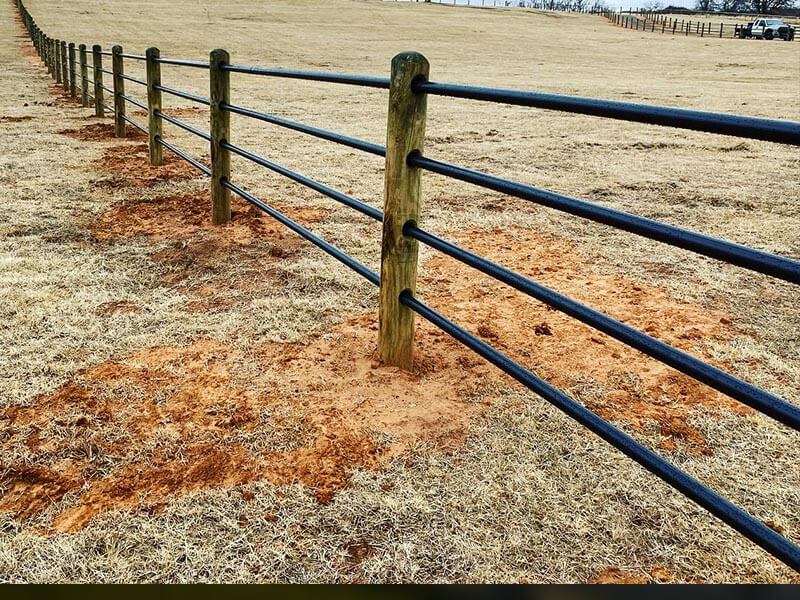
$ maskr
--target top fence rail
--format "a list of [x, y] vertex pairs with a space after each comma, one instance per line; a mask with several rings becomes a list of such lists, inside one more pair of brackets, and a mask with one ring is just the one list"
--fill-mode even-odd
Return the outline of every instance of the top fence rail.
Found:
[[231, 64], [222, 66], [222, 71], [255, 75], [324, 82], [389, 90], [390, 86], [389, 78], [355, 74], [343, 74], [328, 72], [309, 71]]
[[574, 96], [436, 82], [418, 81], [412, 84], [412, 91], [418, 93], [539, 108], [649, 124], [665, 126], [795, 145], [800, 145], [800, 122], [787, 121], [666, 107]]

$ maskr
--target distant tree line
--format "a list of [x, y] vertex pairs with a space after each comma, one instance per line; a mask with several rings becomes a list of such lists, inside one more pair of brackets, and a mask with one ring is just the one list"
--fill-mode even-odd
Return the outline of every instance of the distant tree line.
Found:
[[778, 14], [790, 12], [797, 7], [797, 0], [696, 0], [695, 9], [704, 12], [754, 13], [759, 14]]

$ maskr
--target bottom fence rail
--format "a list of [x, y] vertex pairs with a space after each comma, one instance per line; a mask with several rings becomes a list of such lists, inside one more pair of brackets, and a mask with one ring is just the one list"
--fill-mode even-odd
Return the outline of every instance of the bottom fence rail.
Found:
[[672, 464], [587, 408], [481, 340], [460, 327], [405, 291], [400, 295], [400, 302], [490, 362], [616, 448], [743, 535], [792, 568], [800, 572], [800, 548], [746, 512]]
[[256, 197], [223, 178], [222, 185], [239, 196], [244, 200], [262, 210], [308, 241], [312, 243], [375, 285], [380, 286], [380, 278], [378, 274], [372, 271], [360, 262], [337, 248]]

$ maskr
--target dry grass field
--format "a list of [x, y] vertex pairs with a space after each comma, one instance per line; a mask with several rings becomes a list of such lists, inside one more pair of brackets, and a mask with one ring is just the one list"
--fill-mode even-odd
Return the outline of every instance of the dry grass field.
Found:
[[[159, 168], [148, 167], [143, 138], [114, 139], [109, 120], [98, 120], [55, 87], [25, 39], [11, 2], [0, 4], [0, 51], [5, 75], [0, 90], [0, 298], [0, 581], [583, 582], [797, 582], [797, 575], [635, 464], [436, 330], [420, 322], [415, 371], [403, 374], [376, 363], [377, 295], [371, 286], [272, 220], [238, 202], [230, 225], [211, 227], [205, 178], [176, 159]], [[800, 45], [636, 34], [589, 15], [474, 10], [422, 4], [353, 0], [251, 2], [27, 0], [27, 7], [50, 36], [138, 53], [157, 45], [163, 56], [201, 59], [214, 47], [227, 48], [236, 63], [386, 75], [394, 53], [418, 49], [430, 59], [431, 79], [539, 90], [799, 120]], [[800, 313], [796, 287], [543, 208], [426, 174], [422, 225], [797, 403], [800, 386]], [[528, 109], [430, 98], [427, 154], [786, 255], [800, 257], [800, 153], [774, 144]], [[612, 340], [431, 251], [421, 252], [419, 295], [793, 540], [800, 542], [800, 439], [797, 434]], [[234, 74], [232, 102], [383, 143], [386, 115], [386, 92]], [[236, 116], [232, 118], [232, 141], [380, 207], [383, 182], [383, 160]], [[352, 211], [245, 162], [233, 161], [233, 179], [377, 270], [380, 228]], [[163, 85], [207, 94], [204, 72], [164, 66]], [[165, 96], [166, 112], [206, 129], [206, 112]], [[205, 145], [165, 123], [165, 138], [207, 160]], [[141, 78], [141, 65], [127, 60], [127, 73]]]

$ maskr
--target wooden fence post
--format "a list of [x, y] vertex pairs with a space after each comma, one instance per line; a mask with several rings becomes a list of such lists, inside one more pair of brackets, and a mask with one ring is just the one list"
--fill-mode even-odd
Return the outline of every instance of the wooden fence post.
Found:
[[53, 60], [53, 53], [52, 49], [54, 40], [48, 37], [47, 40], [47, 59], [48, 71], [51, 77], [55, 75]]
[[94, 104], [96, 116], [103, 117], [105, 112], [104, 101], [104, 97], [102, 65], [101, 46], [96, 44], [92, 46], [93, 66], [94, 94]]
[[68, 47], [69, 80], [70, 95], [74, 98], [77, 94], [76, 83], [76, 64], [75, 44], [71, 42]]
[[405, 223], [418, 221], [421, 193], [421, 170], [407, 165], [407, 157], [414, 152], [422, 152], [425, 138], [427, 95], [413, 93], [410, 85], [418, 78], [428, 79], [429, 63], [421, 54], [410, 52], [397, 55], [392, 59], [388, 115], [385, 169], [384, 214], [382, 239], [379, 334], [379, 354], [383, 363], [409, 370], [413, 365], [414, 313], [400, 302], [400, 296], [404, 291], [415, 292], [418, 256], [418, 241], [403, 235]]
[[60, 40], [54, 38], [53, 43], [53, 55], [55, 74], [54, 72], [55, 79], [57, 83], [61, 83], [61, 77], [60, 54]]
[[125, 101], [123, 97], [125, 92], [123, 74], [123, 66], [122, 47], [116, 44], [112, 49], [112, 66], [113, 78], [114, 100], [115, 136], [122, 138], [126, 136], [126, 123], [123, 117], [125, 114]]
[[79, 44], [79, 57], [81, 81], [81, 101], [83, 107], [89, 107], [88, 76], [87, 53], [85, 44]]
[[161, 57], [158, 48], [152, 47], [146, 50], [146, 64], [148, 111], [149, 152], [150, 164], [156, 166], [161, 165], [163, 161], [163, 149], [159, 143], [162, 133], [162, 121], [157, 112], [161, 112], [162, 104], [161, 91], [156, 88], [161, 86], [160, 63], [156, 61]]
[[54, 38], [53, 42], [54, 60], [55, 77], [56, 83], [62, 83], [62, 70], [61, 66], [60, 53], [61, 45], [60, 40]]
[[719, 36], [720, 40], [723, 36], [723, 25], [724, 24], [720, 23]]
[[60, 54], [61, 58], [62, 78], [62, 83], [65, 91], [69, 89], [69, 67], [67, 57], [67, 45], [65, 41], [61, 41]]
[[216, 225], [227, 223], [231, 219], [230, 202], [230, 192], [222, 183], [230, 178], [230, 152], [220, 145], [223, 141], [230, 142], [230, 112], [221, 109], [222, 103], [230, 103], [230, 74], [220, 67], [229, 64], [230, 59], [228, 51], [221, 49], [215, 49], [210, 54], [210, 137], [211, 167], [212, 223]]

